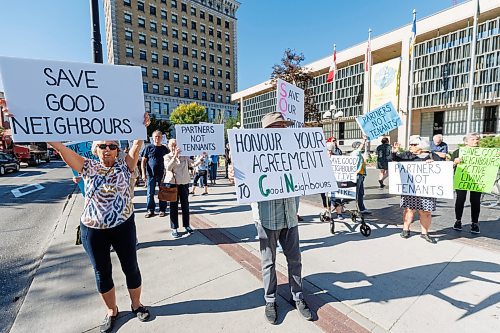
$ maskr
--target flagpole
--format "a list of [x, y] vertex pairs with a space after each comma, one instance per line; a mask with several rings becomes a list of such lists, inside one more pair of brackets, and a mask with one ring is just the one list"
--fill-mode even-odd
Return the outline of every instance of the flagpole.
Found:
[[[371, 67], [372, 63], [371, 58], [372, 60], [371, 53], [372, 53], [371, 48], [371, 34], [372, 30], [371, 27], [368, 31], [368, 43], [367, 50], [365, 56], [365, 80], [364, 84], [365, 88], [364, 91], [363, 112], [364, 115], [370, 111], [369, 107], [371, 88]], [[365, 146], [365, 150], [364, 155], [365, 159], [368, 158], [368, 155], [370, 147], [370, 143], [366, 140]]]
[[471, 133], [472, 121], [473, 104], [474, 94], [474, 76], [476, 60], [476, 55], [477, 33], [478, 18], [479, 12], [479, 0], [476, 0], [476, 4], [474, 16], [473, 37], [471, 47], [471, 60], [469, 74], [469, 89], [468, 104], [466, 122], [466, 134]]
[[336, 63], [336, 44], [334, 44], [334, 49], [333, 53], [335, 66], [335, 71], [333, 79], [333, 86], [332, 107], [330, 108], [331, 114], [331, 136], [333, 136], [335, 132], [334, 131], [334, 112], [336, 113], [337, 108], [336, 103], [336, 78], [337, 74]]
[[[410, 45], [411, 55], [410, 66], [409, 95], [407, 125], [407, 135], [406, 146], [408, 146], [411, 134], [412, 126], [412, 122], [413, 100], [413, 90], [414, 76], [415, 54], [415, 47], [416, 31], [414, 37], [413, 35], [413, 40], [410, 42], [414, 45]], [[416, 11], [414, 8], [413, 13], [412, 30], [413, 28], [413, 22], [416, 22]]]

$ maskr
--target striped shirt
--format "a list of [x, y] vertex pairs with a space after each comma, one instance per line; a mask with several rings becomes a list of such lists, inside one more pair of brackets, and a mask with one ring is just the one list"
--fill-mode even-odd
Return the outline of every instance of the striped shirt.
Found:
[[271, 230], [279, 230], [287, 228], [289, 229], [298, 226], [297, 211], [296, 203], [294, 197], [290, 198], [278, 199], [254, 203], [251, 204], [254, 222], [261, 224], [265, 228]]

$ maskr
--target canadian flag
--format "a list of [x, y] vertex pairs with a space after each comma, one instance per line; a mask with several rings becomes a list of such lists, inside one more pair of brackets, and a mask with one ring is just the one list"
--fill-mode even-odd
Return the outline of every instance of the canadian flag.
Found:
[[336, 63], [336, 49], [334, 45], [333, 60], [333, 61], [330, 67], [329, 72], [327, 78], [327, 82], [331, 82], [334, 80], [335, 74], [337, 68]]

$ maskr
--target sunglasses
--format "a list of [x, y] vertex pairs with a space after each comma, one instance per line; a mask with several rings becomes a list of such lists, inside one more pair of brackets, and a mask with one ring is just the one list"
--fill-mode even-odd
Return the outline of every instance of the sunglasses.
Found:
[[409, 146], [418, 146], [418, 144], [409, 144]]
[[119, 147], [115, 144], [99, 144], [98, 146], [101, 150], [105, 150], [107, 146], [110, 150], [117, 150], [118, 148]]

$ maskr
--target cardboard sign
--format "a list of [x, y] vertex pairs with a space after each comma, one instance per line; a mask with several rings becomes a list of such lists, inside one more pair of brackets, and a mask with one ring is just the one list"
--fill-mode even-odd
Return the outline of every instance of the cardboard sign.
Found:
[[358, 124], [363, 132], [368, 138], [371, 141], [398, 127], [402, 125], [402, 122], [391, 101], [367, 113], [356, 118]]
[[454, 189], [473, 191], [478, 192], [491, 193], [495, 182], [500, 165], [500, 148], [483, 148], [461, 147], [459, 153], [461, 163], [457, 164], [454, 179]]
[[9, 109], [14, 116], [11, 120], [12, 136], [15, 141], [67, 141], [144, 139], [147, 135], [144, 123], [144, 100], [140, 67], [37, 60], [0, 57], [0, 71], [5, 91], [5, 97], [8, 103]]
[[326, 152], [326, 144], [322, 128], [272, 128], [251, 130], [237, 129], [227, 130], [235, 176], [236, 195], [239, 203], [248, 203], [320, 193], [328, 192], [337, 190], [336, 180]]
[[334, 193], [335, 198], [356, 199], [357, 166], [358, 165], [359, 157], [357, 156], [338, 156], [334, 155], [330, 157], [330, 158], [335, 177], [337, 181], [338, 191]]
[[[91, 152], [92, 142], [93, 141], [83, 141], [79, 142], [73, 142], [65, 143], [65, 146], [69, 148], [77, 153], [81, 156], [85, 158], [96, 160], [98, 160], [98, 157]], [[84, 194], [85, 196], [85, 192], [83, 179], [82, 179], [78, 182], [78, 186], [83, 196]], [[73, 175], [75, 176], [79, 176], [78, 172], [72, 169]]]
[[280, 79], [277, 79], [277, 111], [281, 112], [284, 118], [287, 120], [293, 121], [295, 124], [289, 127], [304, 127], [304, 90], [298, 87]]
[[435, 161], [430, 163], [421, 161], [419, 162], [389, 162], [389, 194], [396, 194], [423, 197], [427, 197], [453, 199], [453, 163], [449, 161]]
[[222, 155], [225, 153], [224, 136], [224, 124], [215, 124], [205, 123], [203, 124], [190, 124], [176, 125], [175, 128], [177, 142], [177, 146], [181, 149], [181, 156], [190, 156], [199, 155], [206, 151], [210, 155]]

